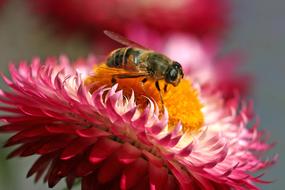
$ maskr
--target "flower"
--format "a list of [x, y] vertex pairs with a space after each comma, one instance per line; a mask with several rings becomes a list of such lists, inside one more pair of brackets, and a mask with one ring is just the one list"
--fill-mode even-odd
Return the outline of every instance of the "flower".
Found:
[[[100, 31], [107, 29], [122, 33], [126, 31], [130, 27], [136, 27], [136, 25], [143, 25], [152, 28], [161, 33], [179, 31], [188, 32], [198, 36], [212, 35], [219, 36], [224, 33], [229, 24], [229, 10], [230, 4], [228, 0], [171, 0], [166, 3], [162, 1], [156, 0], [149, 1], [143, 0], [129, 0], [119, 1], [113, 0], [107, 2], [103, 0], [84, 0], [79, 2], [74, 0], [63, 0], [59, 1], [53, 0], [30, 0], [31, 6], [34, 12], [57, 24], [62, 29], [72, 32], [76, 32], [80, 31], [83, 35], [88, 35], [92, 37], [97, 36], [102, 33]], [[101, 39], [99, 36], [97, 39]]]
[[6, 0], [0, 0], [0, 8], [4, 7], [3, 6], [6, 2]]
[[36, 182], [44, 175], [44, 180], [51, 187], [55, 186], [63, 177], [66, 181], [69, 189], [77, 178], [81, 179], [81, 186], [82, 190], [105, 189], [232, 189], [258, 189], [254, 183], [267, 183], [253, 174], [275, 163], [276, 158], [263, 161], [260, 154], [271, 148], [263, 134], [258, 128], [258, 122], [249, 128], [254, 115], [251, 103], [240, 102], [238, 94], [230, 99], [224, 98], [218, 88], [201, 88], [199, 83], [186, 76], [177, 87], [169, 87], [168, 92], [162, 92], [165, 108], [162, 110], [159, 95], [151, 81], [142, 86], [138, 79], [121, 79], [114, 85], [107, 79], [111, 74], [104, 72], [105, 66], [96, 64], [94, 56], [86, 60], [82, 59], [71, 65], [68, 59], [63, 56], [58, 59], [50, 58], [43, 63], [37, 58], [33, 59], [30, 65], [25, 62], [21, 62], [18, 68], [10, 64], [11, 80], [4, 76], [4, 80], [12, 91], [1, 91], [0, 101], [4, 104], [0, 109], [8, 114], [1, 116], [2, 125], [0, 131], [15, 133], [4, 146], [20, 145], [7, 157], [39, 155], [38, 159], [31, 168], [27, 176], [35, 175]]

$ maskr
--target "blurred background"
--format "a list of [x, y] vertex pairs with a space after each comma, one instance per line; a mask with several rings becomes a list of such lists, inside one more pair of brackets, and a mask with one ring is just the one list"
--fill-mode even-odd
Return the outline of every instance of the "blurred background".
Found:
[[[165, 11], [176, 11], [177, 3], [170, 4], [175, 1], [171, 0], [164, 11], [160, 10], [159, 6], [155, 4], [151, 12], [146, 11], [135, 14], [140, 10], [147, 10], [149, 5], [142, 3], [131, 11], [125, 6], [114, 6], [122, 11], [119, 15], [124, 22], [107, 22], [101, 18], [115, 15], [106, 14], [104, 1], [97, 1], [101, 4], [92, 10], [92, 1], [83, 0], [85, 9], [84, 14], [76, 9], [76, 2], [69, 6], [64, 3], [57, 5], [48, 2], [57, 2], [52, 0], [28, 0], [24, 1], [14, 0], [0, 0], [0, 56], [1, 72], [8, 73], [8, 63], [24, 60], [31, 60], [35, 55], [42, 58], [67, 54], [72, 60], [92, 54], [103, 54], [111, 49], [115, 45], [105, 46], [110, 40], [105, 41], [101, 31], [105, 28], [110, 28], [115, 31], [119, 31], [134, 39], [138, 38], [141, 43], [162, 51], [162, 40], [171, 41], [171, 33], [189, 34], [203, 44], [215, 43], [215, 47], [219, 45], [218, 55], [223, 56], [237, 51], [242, 63], [238, 70], [242, 74], [246, 73], [253, 76], [253, 85], [250, 89], [249, 97], [255, 100], [255, 109], [261, 119], [261, 127], [271, 132], [271, 139], [279, 144], [271, 151], [280, 155], [279, 163], [266, 171], [266, 179], [275, 181], [269, 185], [262, 186], [261, 189], [283, 189], [285, 185], [284, 177], [285, 161], [283, 154], [285, 145], [285, 119], [284, 115], [285, 111], [285, 52], [285, 24], [284, 1], [251, 0], [227, 1], [217, 0], [213, 1], [203, 0], [204, 4], [197, 4], [196, 14], [189, 14], [184, 10], [176, 12], [182, 18], [177, 20], [167, 17]], [[33, 162], [33, 158], [5, 160], [9, 150], [0, 149], [0, 189], [7, 190], [43, 190], [48, 189], [47, 185], [40, 182], [34, 186], [33, 178], [25, 179], [26, 174]], [[179, 29], [173, 28], [169, 23], [174, 21]], [[0, 138], [1, 146], [5, 141], [8, 135]], [[54, 189], [63, 190], [63, 182]], [[138, 23], [136, 16], [146, 18]], [[155, 16], [153, 12], [159, 13], [164, 20]], [[139, 27], [144, 32], [135, 32]], [[188, 20], [198, 20], [197, 24]], [[155, 30], [149, 32], [148, 27]], [[205, 10], [209, 15], [205, 17]], [[158, 19], [160, 22], [151, 22]], [[145, 36], [151, 36], [150, 40]], [[185, 9], [190, 8], [184, 5]], [[161, 1], [153, 0], [157, 3]], [[176, 2], [185, 2], [181, 0]], [[1, 80], [1, 89], [3, 85]], [[157, 38], [158, 34], [161, 38]]]

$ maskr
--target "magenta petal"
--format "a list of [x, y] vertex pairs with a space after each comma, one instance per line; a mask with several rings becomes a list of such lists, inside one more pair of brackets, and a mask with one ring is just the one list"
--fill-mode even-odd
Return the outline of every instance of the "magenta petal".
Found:
[[167, 168], [162, 167], [158, 167], [154, 165], [150, 164], [149, 165], [149, 173], [150, 183], [151, 189], [164, 189], [165, 183], [167, 181], [168, 173], [166, 169]]
[[97, 181], [93, 179], [97, 178], [93, 175], [90, 175], [82, 179], [81, 186], [81, 190], [93, 190], [97, 188], [96, 185]]
[[133, 146], [128, 143], [126, 143], [119, 148], [121, 149], [118, 149], [116, 153], [118, 156], [118, 160], [122, 163], [127, 164], [131, 163], [136, 160], [137, 160], [137, 159], [141, 154], [141, 150], [140, 150], [137, 148]]
[[22, 145], [14, 150], [8, 154], [7, 159], [14, 158], [12, 157], [20, 156], [23, 151], [29, 146], [31, 145], [29, 143], [28, 146], [25, 144], [23, 145]]
[[86, 95], [88, 92], [83, 86], [82, 84], [81, 84], [78, 89], [77, 94], [77, 98], [78, 96], [80, 101], [83, 105], [86, 104], [88, 105], [89, 104], [87, 99], [86, 96]]
[[193, 147], [193, 144], [192, 143], [188, 145], [179, 152], [179, 155], [184, 157], [189, 155], [192, 151]]
[[93, 146], [93, 147], [91, 150], [89, 157], [90, 162], [91, 162], [94, 164], [96, 164], [104, 160], [114, 152], [121, 146], [121, 144], [106, 138], [100, 138]]
[[163, 123], [158, 123], [154, 125], [148, 130], [152, 133], [155, 134], [156, 134], [160, 133], [164, 128], [166, 125]]
[[149, 117], [148, 112], [146, 108], [145, 110], [140, 116], [140, 117], [132, 122], [132, 126], [133, 126], [138, 129], [143, 129], [147, 121], [148, 115]]
[[192, 183], [192, 179], [190, 177], [186, 172], [187, 171], [183, 171], [182, 168], [181, 168], [174, 163], [167, 163], [169, 164], [169, 168], [171, 168], [171, 169], [173, 173], [173, 174], [179, 182], [180, 185], [183, 190], [190, 189], [188, 188], [195, 190], [191, 187], [193, 187]]
[[5, 112], [16, 113], [20, 114], [23, 113], [22, 110], [20, 110], [17, 108], [8, 107], [0, 106], [0, 110]]
[[69, 175], [66, 177], [66, 181], [67, 187], [68, 189], [72, 189], [72, 187], [75, 181], [76, 177], [73, 175]]
[[112, 123], [113, 123], [120, 118], [120, 116], [116, 111], [114, 107], [115, 107], [114, 99], [116, 99], [119, 97], [117, 96], [119, 95], [115, 94], [113, 95], [106, 100], [106, 106], [108, 107], [107, 112], [108, 115]]
[[84, 158], [82, 160], [81, 158], [80, 164], [79, 162], [75, 170], [75, 174], [76, 176], [80, 176], [81, 177], [86, 176], [90, 174], [94, 171], [94, 169], [96, 166], [92, 163], [88, 162], [90, 161], [88, 160]]
[[159, 144], [164, 145], [164, 146], [168, 145], [171, 139], [172, 135], [173, 134], [167, 134], [166, 136], [160, 139], [159, 138], [159, 142], [158, 140]]
[[16, 132], [20, 130], [25, 130], [26, 128], [30, 128], [35, 126], [32, 124], [23, 124], [25, 123], [20, 124], [14, 123], [16, 124], [10, 124], [2, 125], [0, 128], [0, 133], [9, 132]]
[[133, 108], [128, 111], [129, 112], [124, 113], [121, 117], [126, 121], [130, 121], [133, 117], [137, 109], [136, 107]]
[[45, 154], [56, 151], [65, 147], [75, 139], [71, 136], [66, 136], [68, 137], [62, 136], [55, 136], [55, 137], [51, 139], [40, 148], [37, 151], [38, 154]]
[[118, 177], [121, 174], [122, 170], [125, 166], [120, 163], [116, 156], [112, 155], [106, 160], [105, 161], [102, 165], [98, 172], [97, 179], [99, 183], [106, 183], [111, 181]]
[[215, 190], [215, 189], [211, 183], [212, 182], [208, 180], [201, 177], [197, 175], [193, 176], [198, 180], [199, 184], [202, 186], [201, 189], [210, 190]]
[[46, 127], [47, 131], [51, 133], [58, 134], [73, 134], [77, 127], [76, 126], [64, 125], [49, 125], [47, 126]]
[[61, 168], [59, 167], [63, 167], [65, 166], [60, 164], [62, 163], [58, 160], [54, 160], [50, 168], [50, 170], [46, 176], [47, 182], [48, 182], [48, 186], [51, 188], [53, 187], [60, 181], [61, 177], [61, 176], [57, 174], [60, 174], [60, 170]]
[[136, 185], [147, 172], [147, 167], [148, 165], [146, 161], [140, 158], [134, 162], [124, 169], [121, 179], [120, 186], [121, 189], [124, 190], [129, 189]]
[[80, 129], [79, 131], [79, 129], [75, 132], [81, 137], [89, 138], [94, 137], [99, 137], [110, 136], [111, 134], [102, 130], [98, 129], [95, 127], [90, 127], [92, 128], [84, 129]]
[[44, 140], [39, 140], [29, 143], [23, 144], [27, 147], [25, 148], [23, 148], [23, 150], [20, 155], [20, 156], [25, 157], [35, 154], [42, 146], [46, 143], [47, 139], [42, 139]]
[[164, 188], [166, 190], [174, 190], [179, 189], [177, 181], [173, 175], [172, 174], [168, 174], [167, 181], [167, 183], [165, 183]]
[[178, 136], [174, 138], [173, 137], [169, 143], [168, 142], [168, 147], [172, 147], [176, 146], [182, 137], [182, 135], [181, 135], [179, 136]]
[[[51, 156], [53, 155], [45, 155], [40, 157], [39, 157], [35, 163], [33, 165], [29, 171], [27, 175], [27, 177], [29, 177], [33, 175], [35, 173], [40, 173], [41, 176], [50, 162]], [[39, 175], [38, 178], [40, 177]]]
[[33, 138], [37, 138], [41, 136], [47, 136], [49, 135], [47, 131], [44, 127], [36, 127], [38, 128], [33, 128], [22, 131], [11, 137], [4, 146], [6, 147], [9, 146], [17, 144], [23, 142], [28, 139], [29, 140], [31, 140]]
[[147, 151], [142, 151], [144, 156], [145, 156], [145, 157], [151, 164], [156, 166], [158, 167], [162, 167], [163, 165], [163, 160], [157, 157], [151, 153]]
[[64, 149], [60, 157], [63, 160], [67, 160], [72, 158], [77, 155], [81, 153], [89, 146], [97, 140], [96, 138], [92, 139], [88, 138], [77, 138], [68, 146]]

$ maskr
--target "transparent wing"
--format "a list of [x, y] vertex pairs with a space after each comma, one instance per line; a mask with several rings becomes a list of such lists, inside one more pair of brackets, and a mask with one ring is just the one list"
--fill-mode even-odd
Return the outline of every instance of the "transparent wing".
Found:
[[121, 35], [111, 31], [105, 30], [104, 33], [106, 35], [113, 40], [121, 44], [126, 46], [135, 47], [137, 48], [149, 50], [149, 48], [147, 48], [133, 41], [128, 39], [125, 37]]

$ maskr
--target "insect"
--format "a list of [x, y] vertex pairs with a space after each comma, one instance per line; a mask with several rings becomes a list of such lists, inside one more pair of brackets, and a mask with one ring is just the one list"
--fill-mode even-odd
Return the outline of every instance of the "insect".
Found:
[[109, 54], [106, 61], [106, 65], [111, 68], [119, 68], [124, 70], [124, 73], [116, 74], [112, 75], [112, 83], [116, 83], [116, 79], [131, 78], [142, 78], [142, 85], [149, 80], [155, 81], [155, 86], [159, 93], [162, 104], [163, 104], [163, 101], [161, 93], [161, 89], [159, 84], [159, 80], [164, 80], [165, 82], [164, 91], [167, 91], [167, 85], [170, 84], [174, 86], [177, 86], [184, 75], [183, 70], [181, 66], [178, 62], [172, 60], [166, 56], [162, 54], [149, 49], [142, 46], [116, 33], [109, 31], [104, 31], [105, 35], [127, 47], [116, 49]]

